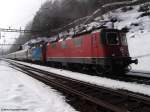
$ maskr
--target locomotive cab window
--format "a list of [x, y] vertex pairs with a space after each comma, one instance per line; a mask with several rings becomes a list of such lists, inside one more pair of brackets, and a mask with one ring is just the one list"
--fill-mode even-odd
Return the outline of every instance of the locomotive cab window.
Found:
[[75, 47], [81, 47], [82, 43], [82, 38], [81, 37], [79, 38], [74, 38], [73, 42], [74, 42]]
[[126, 35], [125, 33], [121, 33], [120, 36], [122, 45], [123, 45], [127, 46], [127, 42]]
[[67, 43], [64, 41], [62, 41], [61, 46], [63, 48], [67, 48]]
[[106, 38], [108, 46], [109, 45], [118, 45], [119, 43], [119, 38], [117, 33], [115, 32], [110, 32], [106, 33]]
[[52, 43], [51, 46], [51, 48], [56, 48], [56, 43]]

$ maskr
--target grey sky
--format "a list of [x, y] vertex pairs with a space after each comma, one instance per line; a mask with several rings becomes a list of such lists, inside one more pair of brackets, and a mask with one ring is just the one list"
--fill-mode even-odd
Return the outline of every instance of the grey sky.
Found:
[[[15, 28], [19, 29], [20, 27], [24, 28], [26, 24], [32, 20], [36, 12], [40, 8], [41, 4], [45, 2], [46, 1], [48, 0], [0, 0], [0, 28], [8, 28], [10, 26], [11, 28]], [[14, 42], [14, 40], [9, 38], [14, 38], [18, 36], [18, 34], [16, 33], [0, 33], [5, 36], [5, 42], [7, 43]], [[3, 37], [0, 39], [0, 43], [4, 43], [4, 39]], [[2, 47], [1, 45], [0, 48]]]
[[0, 27], [7, 27], [9, 26], [14, 27], [16, 28], [21, 26], [24, 27], [26, 23], [30, 21], [30, 19], [31, 21], [36, 12], [44, 1], [47, 1], [45, 0], [0, 0]]

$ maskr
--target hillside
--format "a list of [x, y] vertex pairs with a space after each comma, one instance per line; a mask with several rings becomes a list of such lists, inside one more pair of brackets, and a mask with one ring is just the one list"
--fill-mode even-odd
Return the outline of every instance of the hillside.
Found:
[[[106, 1], [102, 0], [54, 0], [53, 2], [49, 1], [48, 1], [44, 4], [41, 7], [34, 18], [32, 24], [32, 30], [35, 30], [42, 31], [36, 34], [33, 34], [31, 35], [46, 36], [54, 35], [61, 32], [61, 31], [69, 29], [85, 22], [89, 16], [90, 16], [94, 14], [93, 18], [92, 18], [87, 22], [91, 22], [95, 17], [101, 16], [109, 11], [112, 11], [118, 8], [126, 6], [139, 4], [149, 1], [147, 0], [104, 0]], [[64, 28], [60, 30], [60, 28], [67, 25], [73, 21], [77, 21], [75, 23]], [[79, 19], [81, 20], [78, 20]]]

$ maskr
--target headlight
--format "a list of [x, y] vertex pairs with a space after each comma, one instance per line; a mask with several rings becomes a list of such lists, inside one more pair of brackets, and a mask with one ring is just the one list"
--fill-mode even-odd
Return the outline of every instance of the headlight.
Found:
[[112, 55], [113, 56], [115, 56], [114, 52]]

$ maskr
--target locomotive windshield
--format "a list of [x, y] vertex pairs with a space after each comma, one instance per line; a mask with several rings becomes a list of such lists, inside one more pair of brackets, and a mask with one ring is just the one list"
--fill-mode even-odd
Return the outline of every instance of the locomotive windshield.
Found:
[[121, 33], [120, 35], [121, 37], [121, 41], [122, 45], [125, 45], [126, 47], [127, 43], [126, 34], [125, 33]]
[[110, 45], [118, 45], [119, 43], [119, 38], [117, 33], [113, 32], [108, 32], [106, 36], [108, 37], [106, 37], [107, 39], [107, 44]]

